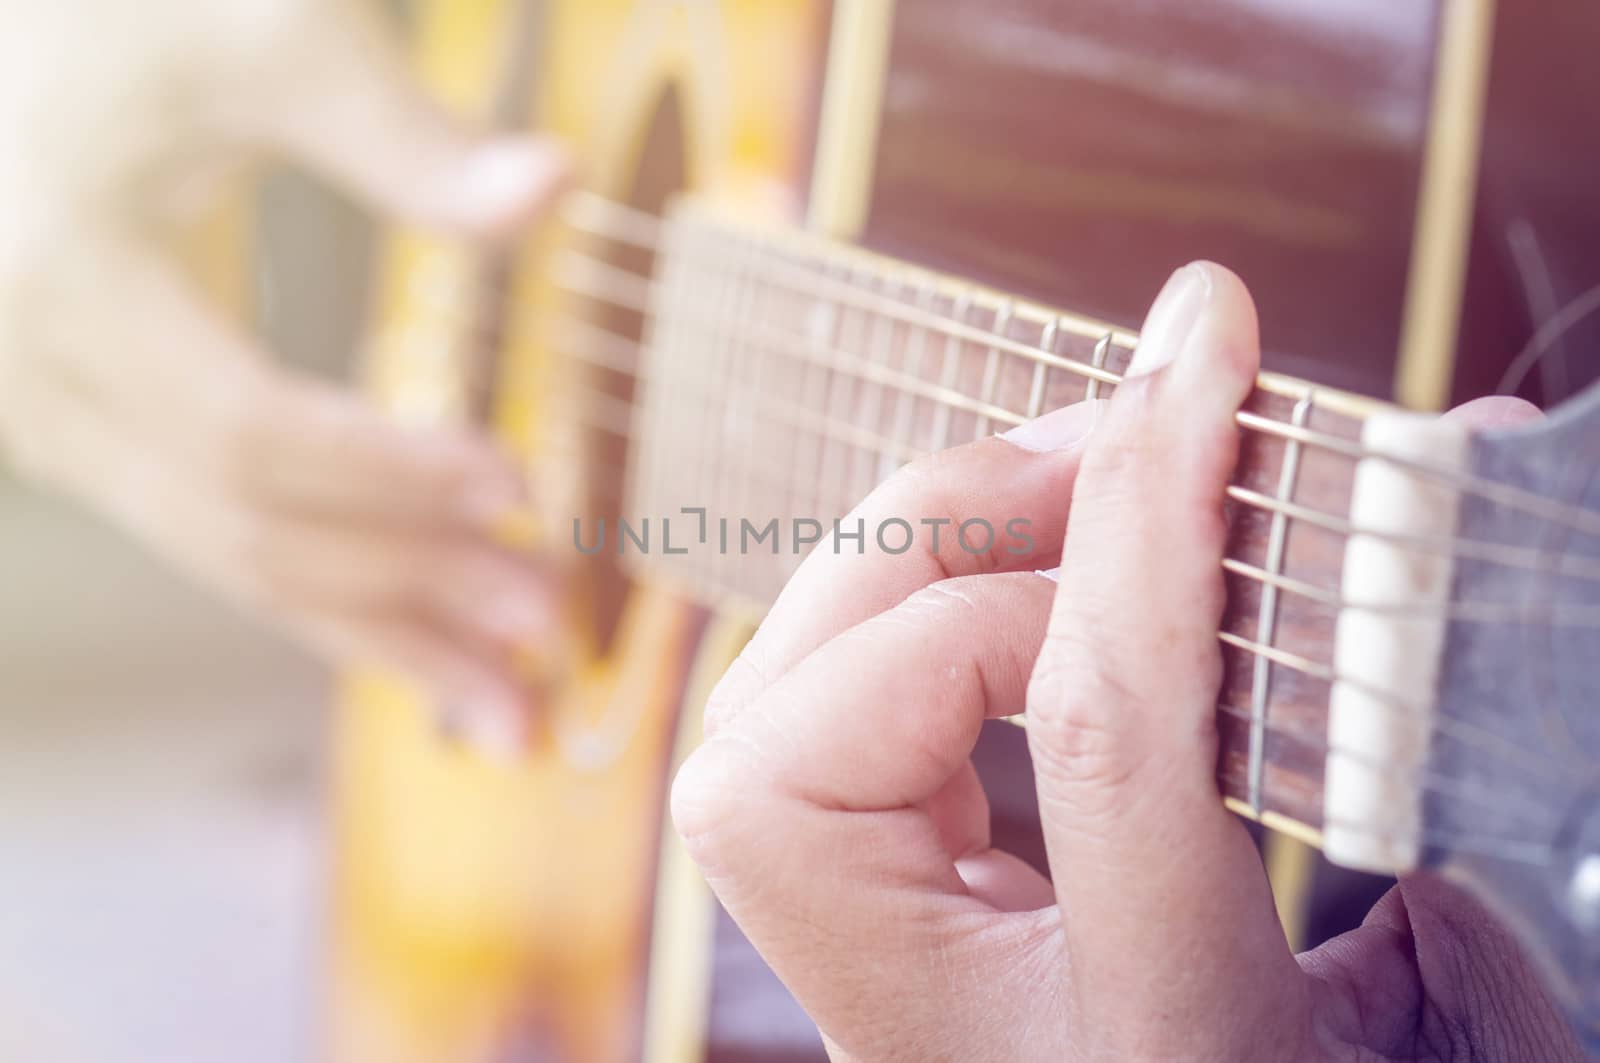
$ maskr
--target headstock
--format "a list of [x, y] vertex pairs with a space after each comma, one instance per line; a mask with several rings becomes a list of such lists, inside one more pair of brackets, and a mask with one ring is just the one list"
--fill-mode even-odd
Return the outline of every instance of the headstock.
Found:
[[1590, 1051], [1600, 1045], [1600, 389], [1592, 388], [1543, 421], [1511, 430], [1481, 432], [1470, 440], [1459, 482], [1451, 596], [1446, 615], [1433, 736], [1417, 786], [1422, 795], [1420, 864], [1466, 884], [1504, 918], [1530, 950]]

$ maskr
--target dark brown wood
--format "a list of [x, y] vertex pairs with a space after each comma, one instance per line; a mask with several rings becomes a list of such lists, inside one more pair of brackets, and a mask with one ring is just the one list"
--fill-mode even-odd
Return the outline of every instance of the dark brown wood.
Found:
[[[898, 5], [866, 242], [880, 250], [1133, 327], [1168, 271], [1196, 257], [1221, 261], [1246, 277], [1261, 307], [1267, 367], [1295, 376], [1381, 398], [1392, 398], [1442, 0], [1402, 4], [1349, 0], [1302, 4], [1014, 0], [1002, 4], [920, 0]], [[1543, 323], [1600, 279], [1600, 213], [1593, 209], [1594, 175], [1600, 171], [1600, 130], [1588, 105], [1600, 92], [1600, 69], [1593, 61], [1600, 8], [1586, 0], [1500, 2], [1455, 392], [1456, 400], [1493, 390], [1509, 360]], [[1523, 393], [1560, 399], [1600, 372], [1573, 354], [1600, 345], [1600, 316], [1578, 326], [1528, 378]]]
[[868, 239], [870, 245], [1133, 327], [1167, 274], [1188, 260], [1207, 257], [1235, 268], [1250, 283], [1261, 306], [1269, 368], [1378, 397], [1391, 394], [1430, 90], [1436, 2], [1388, 5], [1346, 0], [1311, 5], [1193, 4], [1180, 0], [1136, 5], [1117, 0], [976, 4], [961, 0], [922, 0], [898, 6]]
[[[1457, 402], [1496, 390], [1507, 360], [1528, 345], [1536, 325], [1549, 321], [1600, 282], [1600, 216], [1595, 191], [1600, 168], [1600, 122], [1595, 121], [1593, 102], [1600, 97], [1600, 64], [1594, 60], [1600, 36], [1600, 6], [1586, 0], [1498, 0], [1473, 244], [1453, 400]], [[1591, 356], [1600, 346], [1600, 315], [1589, 315], [1552, 339], [1517, 391], [1548, 406], [1576, 395], [1600, 374], [1600, 361]]]

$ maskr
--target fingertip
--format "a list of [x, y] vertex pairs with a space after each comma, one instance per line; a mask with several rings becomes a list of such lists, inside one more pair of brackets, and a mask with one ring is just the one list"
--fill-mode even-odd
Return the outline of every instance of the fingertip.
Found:
[[1458, 406], [1444, 414], [1445, 419], [1459, 422], [1473, 428], [1484, 430], [1516, 428], [1543, 419], [1545, 415], [1541, 409], [1532, 403], [1517, 397], [1496, 395], [1478, 398]]
[[491, 140], [470, 150], [457, 168], [449, 198], [456, 223], [465, 229], [485, 237], [504, 235], [537, 219], [571, 185], [575, 168], [570, 152], [556, 140], [543, 137], [516, 137]]
[[1221, 388], [1234, 404], [1240, 402], [1253, 384], [1260, 365], [1259, 322], [1253, 298], [1243, 280], [1230, 269], [1211, 261], [1198, 261], [1187, 267], [1203, 277], [1209, 297], [1190, 334], [1185, 340], [1180, 357], [1185, 372], [1196, 378], [1195, 383], [1201, 386], [1211, 385]]

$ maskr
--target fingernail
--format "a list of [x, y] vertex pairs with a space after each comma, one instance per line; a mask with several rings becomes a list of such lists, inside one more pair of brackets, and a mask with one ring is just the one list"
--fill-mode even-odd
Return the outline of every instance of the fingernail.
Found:
[[1098, 419], [1101, 400], [1087, 400], [1056, 410], [1012, 428], [1000, 437], [1023, 449], [1035, 452], [1047, 452], [1067, 449], [1088, 437]]
[[477, 753], [486, 759], [499, 763], [508, 764], [516, 762], [525, 752], [526, 734], [519, 715], [497, 706], [468, 706], [460, 715], [460, 737]]
[[466, 162], [462, 176], [461, 193], [472, 212], [479, 217], [496, 218], [521, 207], [565, 168], [558, 153], [544, 144], [522, 140], [495, 141], [475, 150]]
[[1208, 271], [1200, 264], [1189, 264], [1176, 271], [1168, 280], [1150, 310], [1128, 369], [1128, 377], [1149, 374], [1170, 363], [1181, 350], [1187, 337], [1196, 325], [1211, 295], [1212, 285]]

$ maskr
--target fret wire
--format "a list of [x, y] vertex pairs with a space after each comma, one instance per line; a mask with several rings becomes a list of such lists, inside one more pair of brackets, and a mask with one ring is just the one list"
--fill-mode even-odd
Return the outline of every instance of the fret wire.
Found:
[[[1042, 415], [1047, 381], [1047, 367], [1043, 362], [1034, 363], [1026, 409], [1029, 421]], [[1053, 355], [1058, 342], [1059, 317], [1052, 317], [1046, 324], [1041, 339], [1040, 347]]]
[[[1253, 660], [1252, 679], [1252, 712], [1248, 772], [1248, 800], [1253, 811], [1259, 816], [1261, 809], [1266, 722], [1270, 706], [1271, 660], [1258, 654]], [[1267, 550], [1266, 567], [1269, 573], [1276, 575], [1282, 573], [1289, 521], [1285, 512], [1272, 513]], [[1257, 626], [1257, 636], [1269, 646], [1275, 645], [1278, 597], [1277, 588], [1269, 583], [1262, 586]], [[1293, 503], [1300, 462], [1300, 446], [1291, 440], [1285, 446], [1278, 487], [1278, 498], [1285, 503]], [[1292, 417], [1295, 424], [1305, 425], [1312, 408], [1313, 396], [1309, 393], [1294, 406]]]
[[[871, 319], [865, 345], [865, 365], [884, 375], [892, 373], [889, 357], [894, 323], [881, 315]], [[884, 390], [881, 378], [873, 379], [875, 373], [868, 372], [860, 390], [857, 423], [878, 424], [882, 422]], [[887, 449], [881, 449], [867, 457], [876, 459], [875, 467], [870, 459], [866, 464], [866, 489], [857, 493], [863, 498], [879, 483], [885, 480], [899, 464]], [[880, 278], [875, 282], [884, 285], [887, 293], [888, 278]], [[890, 335], [885, 336], [886, 327]]]
[[[1110, 349], [1114, 342], [1114, 333], [1106, 332], [1095, 343], [1091, 358], [1091, 366], [1096, 369], [1104, 370], [1107, 363]], [[1086, 383], [1085, 392], [1085, 398], [1089, 400], [1098, 399], [1102, 383], [1100, 379], [1091, 377]]]
[[[814, 296], [806, 296], [813, 300], [807, 316], [811, 329], [810, 345], [832, 347], [841, 331], [841, 313], [837, 304], [822, 300]], [[815, 442], [815, 457], [805, 468], [813, 474], [809, 477], [802, 475], [800, 467], [796, 467], [796, 481], [810, 483], [809, 494], [813, 510], [820, 513], [826, 509], [821, 472], [826, 455], [826, 439], [820, 434], [805, 428], [806, 435]], [[831, 370], [824, 362], [806, 357], [804, 361], [807, 384], [807, 392], [802, 409], [823, 409], [831, 382]], [[813, 379], [818, 383], [814, 396], [810, 386]]]
[[[655, 439], [665, 441], [658, 464], [660, 479], [650, 493], [661, 501], [657, 509], [662, 516], [684, 504], [692, 504], [692, 485], [698, 472], [697, 464], [686, 460], [690, 450], [689, 436], [672, 424], [671, 415], [678, 407], [685, 388], [694, 378], [690, 364], [696, 353], [692, 348], [692, 337], [682, 321], [674, 319], [665, 356], [670, 360], [670, 366], [663, 366], [664, 387], [659, 405]], [[663, 307], [692, 305], [704, 296], [703, 290], [697, 295], [697, 279], [692, 269], [697, 240], [693, 231], [672, 227], [672, 259], [675, 269], [676, 291], [669, 293]]]
[[[828, 436], [820, 435], [819, 458], [814, 485], [816, 497], [820, 500], [828, 499], [822, 508], [829, 511], [835, 509], [829, 495], [837, 488], [838, 479], [835, 470], [836, 453], [840, 450]], [[829, 304], [835, 306], [830, 321], [832, 328], [830, 346], [837, 349], [843, 346], [849, 335], [848, 307], [838, 304]], [[837, 368], [830, 366], [824, 375], [825, 385], [821, 397], [820, 409], [825, 420], [831, 418], [834, 396], [838, 388], [840, 372]]]
[[[744, 406], [740, 420], [744, 430], [724, 441], [724, 449], [728, 450], [739, 473], [736, 484], [729, 492], [736, 500], [733, 507], [734, 516], [742, 518], [754, 511], [751, 494], [753, 466], [757, 463], [756, 440], [758, 433], [753, 410]], [[739, 329], [747, 322], [765, 320], [758, 294], [757, 267], [760, 261], [760, 250], [755, 241], [743, 241], [738, 254], [741, 264], [741, 295], [728, 326], [737, 341]], [[739, 375], [752, 392], [763, 393], [761, 369], [766, 352], [764, 347], [746, 342], [737, 342]], [[741, 591], [753, 595], [759, 593], [750, 582], [758, 567], [746, 564], [736, 564], [732, 566]], [[744, 545], [742, 523], [739, 529], [739, 548], [742, 555]], [[760, 521], [761, 514], [756, 511], [755, 520]]]
[[[711, 397], [707, 416], [701, 419], [701, 426], [705, 441], [701, 447], [701, 483], [691, 504], [697, 507], [708, 503], [715, 495], [723, 474], [725, 427], [733, 392], [731, 380], [725, 366], [731, 355], [735, 340], [727, 328], [719, 327], [712, 332], [707, 347], [709, 354], [704, 362], [707, 391]], [[735, 296], [736, 276], [730, 265], [722, 234], [718, 233], [705, 240], [702, 268], [720, 280], [710, 303], [709, 318], [720, 326], [732, 320], [726, 308]], [[703, 569], [702, 579], [715, 581], [717, 565], [714, 550], [699, 551]], [[705, 532], [709, 544], [718, 542], [720, 529], [708, 511]]]
[[[953, 335], [946, 334], [943, 365], [940, 377], [940, 390], [949, 393], [957, 393], [955, 386], [961, 354], [961, 341]], [[951, 409], [948, 405], [940, 404], [935, 411], [932, 450], [938, 451], [948, 448]], [[970, 312], [972, 305], [971, 291], [964, 290], [955, 300], [953, 311], [956, 316], [964, 320]]]
[[[737, 442], [741, 415], [751, 413], [749, 405], [738, 401], [739, 392], [749, 390], [743, 379], [750, 355], [750, 345], [742, 332], [748, 316], [745, 310], [750, 279], [750, 264], [745, 255], [745, 240], [732, 232], [724, 233], [719, 255], [735, 278], [732, 296], [725, 308], [725, 317], [721, 320], [723, 392], [727, 405], [719, 422], [721, 427], [718, 450], [719, 480], [705, 497], [696, 500], [696, 504], [709, 506], [714, 497], [730, 498], [730, 517], [735, 525], [728, 528], [728, 550], [737, 549], [738, 535], [737, 518], [744, 515], [739, 494], [737, 469], [750, 457]], [[734, 573], [727, 581], [739, 592], [744, 593], [743, 565], [729, 566], [727, 559], [718, 553], [708, 562], [713, 568]]]
[[[770, 494], [781, 515], [792, 515], [816, 511], [816, 500], [811, 500], [803, 509], [800, 500], [801, 486], [805, 481], [798, 471], [801, 466], [802, 432], [791, 427], [781, 437], [780, 445], [773, 451], [782, 455], [770, 466], [775, 474]], [[770, 346], [767, 354], [780, 369], [781, 384], [775, 389], [776, 393], [796, 395], [803, 406], [806, 400], [806, 383], [813, 368], [809, 362]], [[794, 331], [804, 338], [809, 308], [803, 297], [768, 285], [768, 299], [778, 304], [777, 317], [784, 331]], [[781, 590], [781, 586], [770, 587], [765, 597], [770, 600]]]
[[[680, 490], [683, 464], [678, 458], [685, 445], [667, 419], [682, 388], [683, 331], [675, 318], [664, 313], [652, 313], [647, 320], [646, 345], [638, 360], [645, 373], [646, 424], [655, 444], [649, 452], [641, 448], [642, 435], [630, 441], [630, 449], [637, 457], [637, 463], [650, 467], [649, 482], [632, 484], [635, 514], [655, 513], [667, 514]], [[660, 254], [662, 282], [651, 306], [659, 311], [688, 299], [689, 270], [686, 243], [693, 235], [679, 226], [667, 229]]]
[[[917, 395], [909, 388], [899, 388], [895, 422], [892, 437], [895, 442], [904, 446], [910, 444], [914, 429], [917, 401]], [[905, 376], [920, 380], [927, 351], [927, 331], [907, 326], [905, 368]], [[924, 281], [916, 296], [918, 304], [924, 307], [931, 306], [934, 293], [931, 285]]]
[[[864, 389], [864, 383], [857, 374], [846, 371], [835, 375], [835, 386], [829, 397], [826, 412], [830, 419], [838, 417], [847, 422], [854, 423], [849, 412], [857, 392]], [[843, 502], [837, 509], [847, 513], [857, 499], [856, 478], [861, 450], [860, 446], [840, 445], [840, 474], [837, 482], [842, 485]], [[870, 322], [865, 312], [858, 307], [853, 316], [847, 312], [845, 323], [852, 338], [840, 345], [845, 351], [863, 349], [869, 330]], [[863, 276], [858, 267], [852, 265], [847, 275], [853, 287], [860, 284]], [[840, 406], [844, 408], [841, 416]]]
[[[824, 445], [824, 461], [820, 468], [816, 486], [819, 499], [825, 499], [823, 508], [828, 512], [842, 514], [848, 510], [848, 487], [840, 488], [841, 479], [835, 471], [835, 457], [848, 453], [848, 445], [829, 434], [828, 440]], [[823, 398], [823, 422], [831, 422], [843, 372], [836, 367], [831, 367], [827, 377], [828, 388]], [[851, 323], [849, 306], [841, 306], [836, 318], [833, 350], [847, 349]]]
[[[997, 348], [992, 345], [987, 348], [980, 397], [983, 406], [993, 406], [994, 392], [998, 382], [1000, 353]], [[1003, 300], [995, 314], [993, 330], [997, 336], [1005, 337], [1009, 329], [1013, 311], [1013, 302], [1009, 299]], [[974, 439], [980, 439], [991, 434], [990, 427], [991, 418], [986, 415], [980, 415], [975, 423]]]

